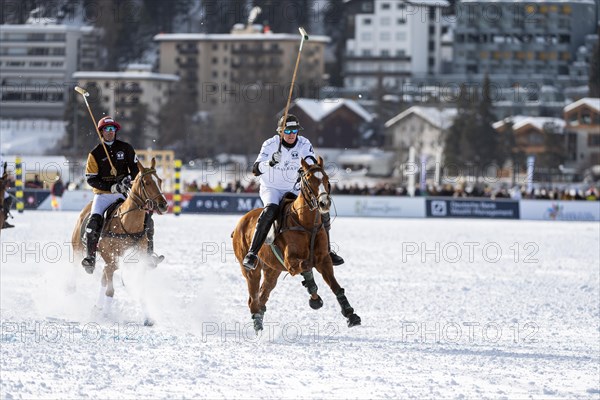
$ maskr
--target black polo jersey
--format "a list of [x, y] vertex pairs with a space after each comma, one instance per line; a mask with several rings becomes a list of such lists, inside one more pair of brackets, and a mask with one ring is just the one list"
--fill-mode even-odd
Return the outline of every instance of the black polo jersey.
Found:
[[124, 177], [130, 175], [133, 180], [139, 171], [137, 164], [137, 157], [132, 146], [123, 141], [115, 140], [111, 145], [105, 144], [113, 164], [117, 172], [116, 176], [111, 175], [111, 166], [108, 160], [106, 153], [102, 144], [97, 145], [88, 155], [86, 170], [86, 176], [88, 184], [93, 187], [93, 193], [110, 193], [111, 186], [119, 181]]

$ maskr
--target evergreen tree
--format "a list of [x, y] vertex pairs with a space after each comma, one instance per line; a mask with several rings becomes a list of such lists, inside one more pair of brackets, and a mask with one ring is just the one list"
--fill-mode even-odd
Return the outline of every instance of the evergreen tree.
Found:
[[598, 32], [599, 39], [596, 41], [596, 45], [594, 47], [590, 62], [589, 79], [589, 96], [595, 98], [600, 98], [600, 28]]
[[202, 24], [205, 33], [213, 34], [216, 33], [229, 33], [235, 23], [240, 23], [246, 24], [248, 15], [247, 0], [229, 0], [225, 1], [219, 0], [202, 0], [202, 10], [203, 20]]
[[323, 23], [325, 28], [326, 35], [330, 37], [331, 41], [327, 46], [333, 50], [334, 60], [326, 65], [326, 71], [329, 75], [329, 84], [336, 87], [344, 87], [343, 76], [343, 69], [345, 57], [347, 31], [347, 21], [346, 8], [343, 0], [329, 0], [324, 13], [324, 19]]
[[264, 25], [268, 25], [274, 33], [298, 33], [298, 27], [304, 27], [310, 34], [310, 16], [313, 0], [253, 0], [253, 5], [261, 7], [262, 12], [258, 17], [256, 22]]
[[475, 89], [471, 94], [466, 86], [462, 85], [457, 105], [458, 112], [453, 124], [449, 129], [446, 139], [444, 155], [447, 164], [455, 164], [460, 167], [472, 166], [477, 168], [477, 171], [482, 172], [484, 168], [492, 164], [500, 164], [505, 160], [498, 135], [492, 125], [495, 120], [492, 110], [491, 83], [486, 75], [481, 93]]

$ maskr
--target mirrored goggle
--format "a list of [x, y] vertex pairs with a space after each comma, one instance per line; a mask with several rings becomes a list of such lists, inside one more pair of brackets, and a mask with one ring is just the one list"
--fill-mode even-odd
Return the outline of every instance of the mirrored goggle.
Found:
[[115, 126], [107, 126], [102, 129], [106, 132], [116, 132], [116, 130], [117, 130]]
[[288, 134], [286, 135], [292, 134], [296, 134], [300, 131], [297, 129], [285, 129], [284, 132], [284, 134]]

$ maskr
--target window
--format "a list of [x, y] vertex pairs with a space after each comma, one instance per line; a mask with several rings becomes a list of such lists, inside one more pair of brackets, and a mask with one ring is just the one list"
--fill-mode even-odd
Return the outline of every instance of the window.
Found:
[[598, 134], [590, 133], [588, 136], [588, 146], [593, 147], [600, 147], [600, 134]]
[[533, 132], [528, 135], [528, 143], [532, 145], [540, 145], [544, 143], [544, 139], [543, 135], [537, 132]]
[[363, 24], [366, 25], [371, 25], [372, 23], [372, 19], [370, 18], [364, 18], [363, 20]]
[[589, 111], [587, 110], [586, 110], [581, 113], [581, 123], [587, 125], [591, 124], [591, 115]]
[[381, 9], [384, 10], [389, 10], [390, 8], [390, 4], [388, 3], [382, 3], [381, 5]]
[[218, 44], [214, 43], [212, 46], [213, 51], [214, 50], [218, 50]]
[[362, 12], [373, 12], [373, 3], [369, 1], [361, 4], [361, 8]]
[[389, 17], [384, 17], [380, 19], [380, 22], [381, 26], [389, 26], [391, 21]]
[[361, 40], [364, 41], [370, 41], [372, 40], [372, 36], [371, 32], [363, 32], [361, 35]]
[[397, 24], [400, 25], [405, 24], [406, 22], [406, 18], [398, 18], [397, 20]]
[[390, 55], [389, 50], [381, 50], [381, 56], [384, 57], [389, 57]]
[[218, 64], [218, 59], [217, 57], [213, 57], [212, 60], [212, 64]]
[[390, 32], [381, 32], [380, 35], [380, 40], [383, 41], [389, 41], [391, 37]]
[[365, 56], [371, 56], [371, 50], [369, 49], [363, 49], [362, 51], [362, 55]]
[[406, 32], [396, 32], [396, 41], [405, 41], [406, 39]]

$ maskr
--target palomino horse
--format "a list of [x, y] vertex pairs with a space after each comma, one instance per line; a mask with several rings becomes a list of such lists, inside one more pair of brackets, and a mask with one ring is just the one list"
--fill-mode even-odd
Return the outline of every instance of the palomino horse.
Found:
[[0, 178], [0, 230], [2, 229], [1, 228], [4, 224], [5, 220], [4, 207], [4, 197], [6, 189], [6, 187], [8, 183], [8, 178], [7, 163], [5, 162], [3, 167], [3, 174]]
[[[263, 330], [263, 318], [269, 296], [282, 272], [288, 272], [293, 275], [301, 274], [304, 278], [303, 284], [310, 294], [309, 305], [314, 309], [322, 308], [323, 303], [318, 293], [312, 270], [314, 268], [318, 271], [336, 296], [349, 327], [360, 325], [361, 320], [350, 305], [341, 287], [335, 279], [332, 261], [329, 255], [327, 236], [322, 223], [321, 214], [329, 212], [331, 204], [328, 177], [323, 168], [323, 160], [320, 156], [317, 164], [308, 165], [303, 159], [299, 177], [301, 194], [293, 201], [283, 208], [282, 225], [273, 243], [275, 247], [263, 246], [258, 254], [260, 261], [255, 270], [246, 270], [242, 263], [251, 243], [254, 227], [262, 209], [255, 209], [249, 212], [240, 219], [232, 235], [235, 255], [240, 264], [242, 273], [247, 281], [249, 296], [248, 303], [256, 331]], [[263, 280], [261, 285], [261, 271]]]
[[[135, 247], [146, 249], [148, 241], [145, 230], [144, 224], [146, 213], [155, 211], [159, 214], [166, 212], [168, 205], [161, 188], [162, 181], [155, 172], [155, 161], [153, 157], [150, 168], [146, 168], [138, 161], [139, 172], [133, 181], [126, 200], [107, 215], [97, 249], [98, 254], [102, 256], [106, 264], [102, 276], [101, 284], [105, 291], [106, 300], [110, 301], [114, 295], [113, 275], [118, 266], [118, 260], [128, 248]], [[83, 258], [85, 247], [83, 240], [86, 225], [90, 215], [91, 201], [81, 212], [72, 235], [72, 245], [75, 253], [80, 255], [78, 262]]]

